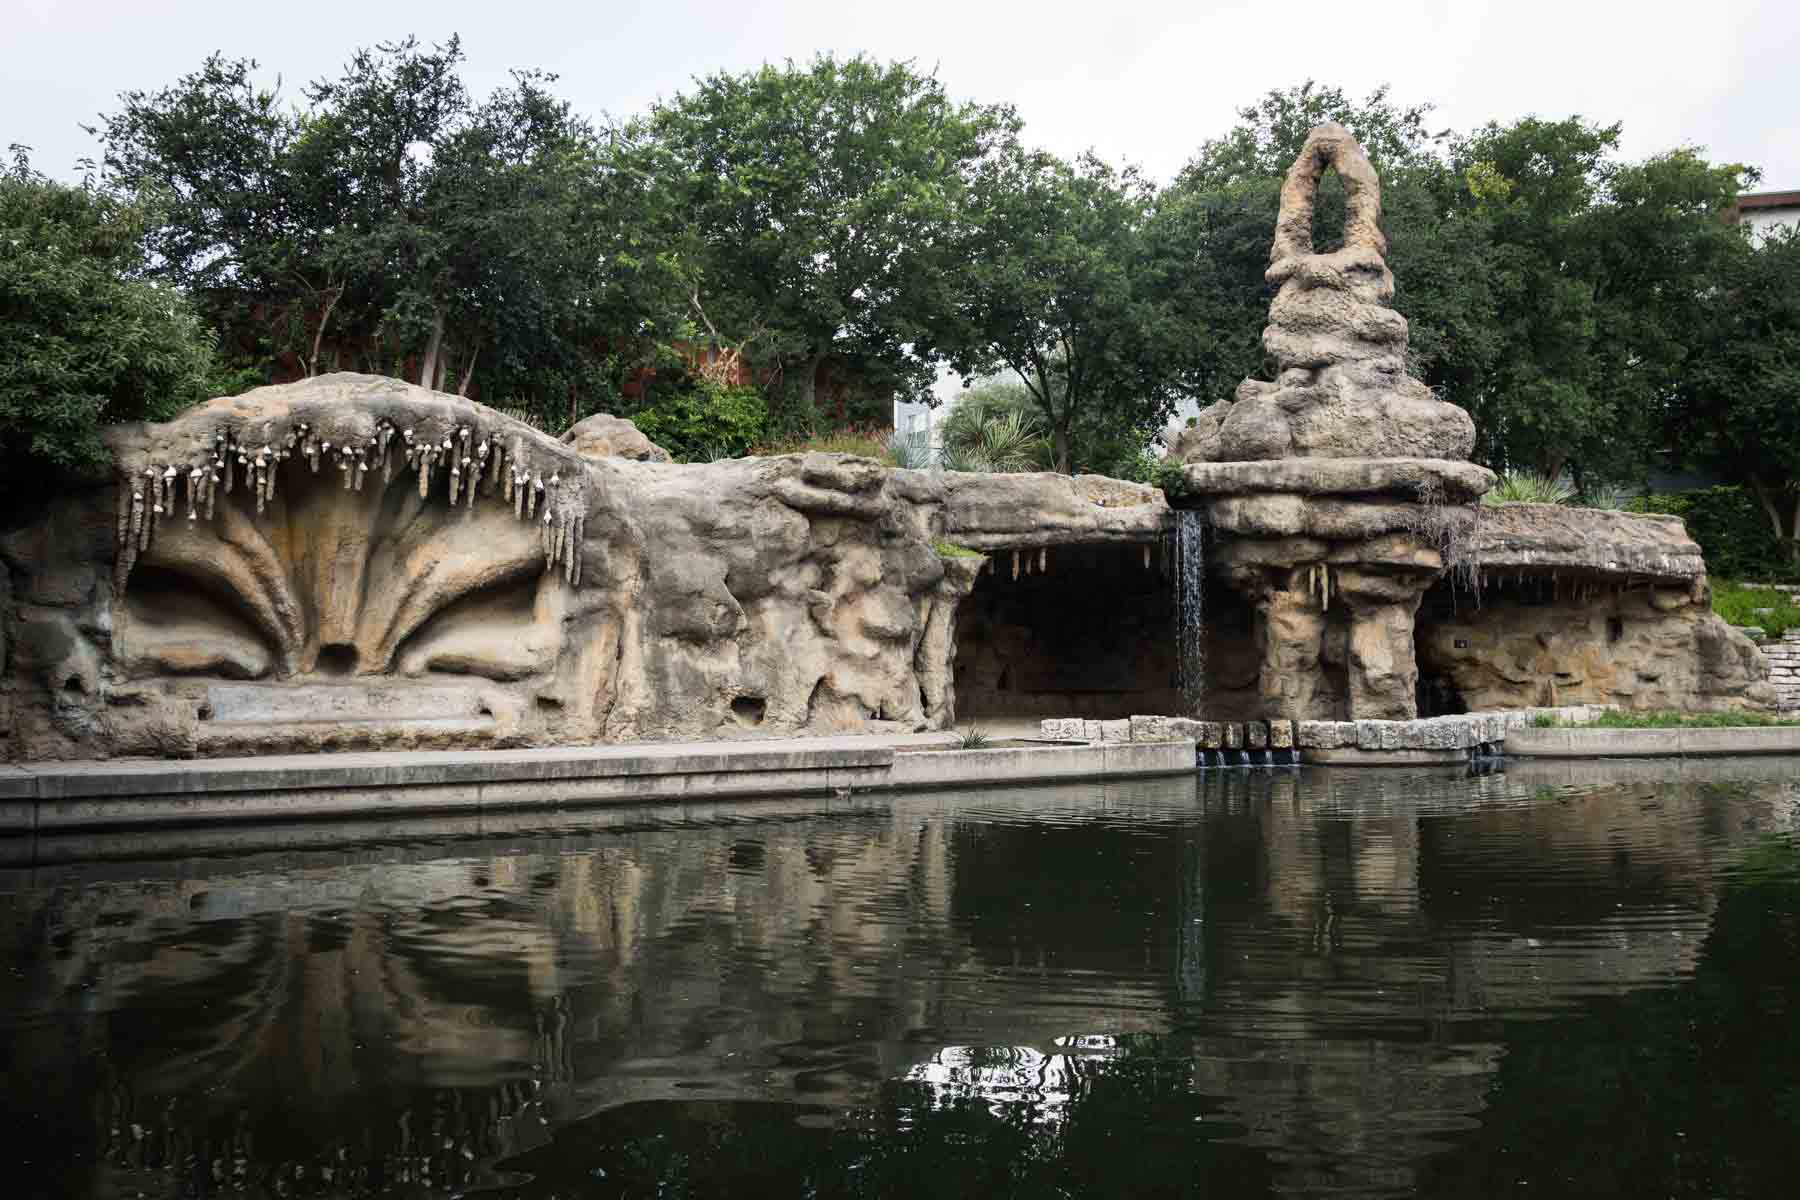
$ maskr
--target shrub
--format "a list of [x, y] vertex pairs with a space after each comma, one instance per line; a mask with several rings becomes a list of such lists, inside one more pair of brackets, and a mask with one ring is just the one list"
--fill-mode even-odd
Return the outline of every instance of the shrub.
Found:
[[1770, 589], [1749, 587], [1728, 582], [1715, 582], [1713, 590], [1713, 610], [1730, 624], [1761, 627], [1770, 637], [1779, 637], [1792, 628], [1800, 627], [1800, 608], [1788, 594]]
[[1497, 486], [1482, 497], [1482, 502], [1491, 505], [1507, 503], [1565, 504], [1574, 498], [1574, 490], [1561, 481], [1533, 472], [1521, 471], [1502, 474]]
[[50, 181], [32, 170], [19, 151], [11, 168], [0, 168], [0, 502], [0, 510], [14, 510], [14, 499], [37, 496], [41, 483], [59, 470], [98, 472], [108, 461], [99, 430], [115, 422], [167, 419], [191, 404], [242, 387], [219, 363], [213, 332], [203, 327], [188, 300], [173, 290], [142, 279], [142, 236], [153, 216], [145, 206]]
[[898, 466], [890, 448], [893, 431], [887, 427], [865, 426], [848, 426], [830, 432], [792, 436], [777, 441], [760, 443], [749, 450], [752, 455], [763, 456], [809, 453], [839, 453], [875, 459], [889, 466]]
[[1013, 473], [1047, 469], [1051, 454], [1043, 420], [1022, 387], [991, 385], [971, 389], [958, 399], [940, 425], [944, 467], [956, 471]]
[[763, 437], [768, 415], [761, 394], [755, 388], [722, 386], [706, 379], [695, 379], [693, 386], [660, 398], [654, 404], [632, 415], [632, 421], [647, 438], [667, 449], [677, 462], [700, 462], [744, 456]]
[[1172, 502], [1189, 494], [1190, 490], [1182, 464], [1161, 458], [1148, 451], [1139, 455], [1124, 473], [1123, 478], [1158, 488], [1164, 495], [1165, 499]]
[[927, 469], [935, 465], [935, 455], [927, 437], [915, 434], [911, 435], [903, 434], [896, 430], [887, 440], [885, 448], [887, 456], [896, 467], [908, 469]]

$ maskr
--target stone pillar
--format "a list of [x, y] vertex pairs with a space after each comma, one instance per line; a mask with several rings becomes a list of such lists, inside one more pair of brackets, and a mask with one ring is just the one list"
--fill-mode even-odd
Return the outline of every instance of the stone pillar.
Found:
[[1416, 690], [1418, 675], [1414, 643], [1415, 615], [1433, 576], [1408, 573], [1391, 575], [1363, 569], [1341, 568], [1337, 573], [1339, 591], [1350, 612], [1347, 692], [1352, 718], [1405, 720], [1417, 717]]
[[1320, 656], [1327, 617], [1315, 597], [1287, 586], [1264, 585], [1256, 596], [1258, 637], [1261, 654], [1260, 688], [1262, 717], [1306, 720], [1315, 716], [1314, 706], [1321, 685]]

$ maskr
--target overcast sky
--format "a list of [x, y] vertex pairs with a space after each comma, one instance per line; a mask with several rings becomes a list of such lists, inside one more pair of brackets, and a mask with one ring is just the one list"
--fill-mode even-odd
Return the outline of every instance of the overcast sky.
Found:
[[167, 85], [213, 50], [256, 59], [297, 100], [299, 83], [336, 71], [355, 46], [415, 33], [428, 42], [460, 32], [468, 58], [464, 80], [477, 95], [504, 81], [509, 68], [534, 65], [560, 73], [562, 93], [588, 114], [627, 115], [683, 89], [694, 75], [831, 51], [910, 59], [936, 72], [954, 96], [1015, 104], [1033, 142], [1067, 154], [1091, 147], [1168, 179], [1203, 140], [1231, 126], [1235, 111], [1267, 90], [1315, 78], [1361, 95], [1385, 82], [1401, 102], [1434, 101], [1438, 125], [1458, 128], [1530, 114], [1624, 122], [1624, 154], [1636, 158], [1683, 144], [1763, 168], [1762, 190], [1800, 189], [1800, 1], [1793, 0], [1603, 3], [1592, 0], [1409, 0], [1400, 3], [1274, 2], [992, 3], [985, 0], [811, 0], [783, 5], [742, 0], [558, 3], [494, 0], [316, 0], [285, 6], [230, 0], [5, 0], [0, 27], [0, 143], [30, 144], [39, 170], [69, 179], [93, 143], [78, 126], [112, 107], [120, 90]]

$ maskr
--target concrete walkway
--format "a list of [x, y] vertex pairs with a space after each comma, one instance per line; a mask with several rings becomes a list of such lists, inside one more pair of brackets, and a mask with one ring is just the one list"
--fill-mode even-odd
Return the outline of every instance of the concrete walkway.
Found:
[[941, 732], [500, 750], [347, 753], [188, 760], [121, 760], [0, 766], [0, 833], [411, 813], [480, 811], [589, 804], [650, 803], [701, 798], [810, 795], [1191, 772], [1196, 761], [1193, 742], [958, 749], [958, 734]]
[[1800, 754], [1800, 726], [1745, 726], [1737, 727], [1647, 728], [1548, 728], [1526, 727], [1508, 731], [1504, 751], [1510, 756], [1590, 758], [1617, 757], [1736, 756], [1774, 754]]

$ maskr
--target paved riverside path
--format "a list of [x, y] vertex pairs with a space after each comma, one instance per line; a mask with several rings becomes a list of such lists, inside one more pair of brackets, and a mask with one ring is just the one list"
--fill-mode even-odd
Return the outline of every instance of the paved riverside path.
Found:
[[481, 811], [588, 804], [648, 803], [704, 798], [797, 795], [1169, 773], [1194, 769], [1193, 742], [961, 749], [956, 733], [937, 732], [604, 745], [507, 750], [365, 752], [180, 760], [117, 760], [0, 765], [0, 833], [428, 812]]

